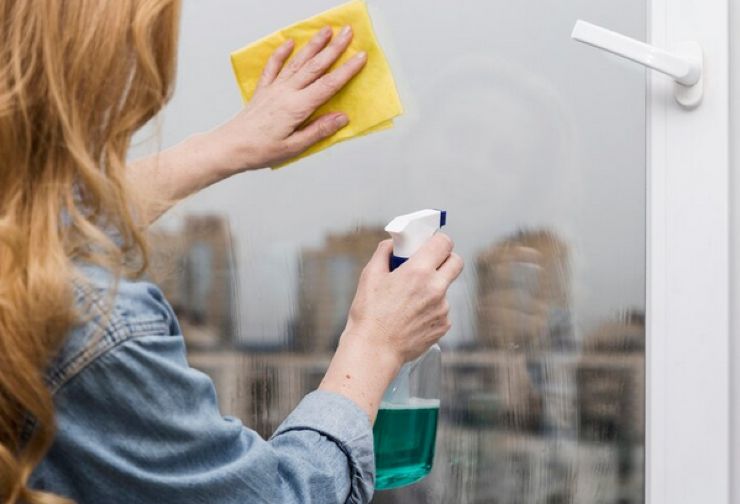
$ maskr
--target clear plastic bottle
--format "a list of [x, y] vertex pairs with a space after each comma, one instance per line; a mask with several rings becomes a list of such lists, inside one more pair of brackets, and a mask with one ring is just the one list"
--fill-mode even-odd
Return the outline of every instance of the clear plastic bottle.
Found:
[[434, 457], [440, 403], [439, 394], [441, 367], [441, 353], [439, 345], [434, 345], [419, 358], [403, 366], [397, 377], [385, 393], [373, 428], [376, 465], [376, 489], [380, 490], [400, 487], [414, 483], [422, 479], [431, 471]]
[[[376, 466], [376, 489], [380, 490], [400, 487], [414, 483], [422, 479], [431, 471], [435, 452], [436, 436], [440, 404], [439, 394], [441, 369], [441, 351], [439, 345], [434, 345], [418, 358], [404, 365], [385, 393], [373, 429]], [[446, 223], [446, 211], [427, 209], [394, 218], [385, 228], [391, 235], [394, 246], [389, 268], [393, 271], [407, 260]]]

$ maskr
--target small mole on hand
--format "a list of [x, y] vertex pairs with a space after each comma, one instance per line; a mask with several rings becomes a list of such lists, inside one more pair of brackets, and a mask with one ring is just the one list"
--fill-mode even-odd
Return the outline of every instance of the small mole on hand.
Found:
[[351, 379], [351, 376], [348, 374], [347, 374], [344, 376], [348, 379]]

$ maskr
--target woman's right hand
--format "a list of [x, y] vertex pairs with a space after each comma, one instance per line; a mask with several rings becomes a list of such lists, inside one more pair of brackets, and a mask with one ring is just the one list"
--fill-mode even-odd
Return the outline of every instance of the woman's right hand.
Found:
[[411, 258], [392, 273], [389, 269], [389, 261], [392, 249], [391, 241], [382, 241], [362, 273], [355, 298], [352, 304], [346, 328], [340, 339], [339, 345], [319, 389], [343, 395], [354, 402], [367, 413], [370, 420], [374, 421], [384, 392], [403, 364], [419, 356], [442, 337], [450, 329], [449, 308], [446, 298], [447, 289], [462, 271], [463, 263], [460, 257], [452, 252], [454, 243], [445, 234], [436, 234]]
[[414, 359], [422, 354], [448, 332], [451, 326], [449, 318], [449, 304], [446, 298], [447, 291], [452, 282], [459, 276], [463, 268], [462, 258], [453, 252], [453, 242], [446, 234], [438, 233], [431, 238], [416, 254], [393, 272], [389, 272], [389, 259], [392, 249], [391, 239], [381, 242], [361, 275], [356, 295], [350, 310], [347, 328], [342, 338], [353, 340], [357, 344], [370, 344], [379, 349], [384, 349], [403, 363]]

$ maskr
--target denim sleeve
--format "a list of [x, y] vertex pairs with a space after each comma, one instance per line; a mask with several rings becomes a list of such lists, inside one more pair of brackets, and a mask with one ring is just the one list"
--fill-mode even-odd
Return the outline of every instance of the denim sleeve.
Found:
[[269, 440], [265, 440], [233, 418], [220, 416], [213, 383], [206, 375], [187, 366], [182, 337], [150, 335], [127, 340], [98, 358], [57, 392], [56, 401], [58, 428], [57, 438], [40, 471], [38, 485], [64, 493], [80, 502], [173, 503], [367, 503], [373, 494], [374, 468], [371, 424], [366, 414], [350, 400], [335, 394], [319, 391], [308, 394]]

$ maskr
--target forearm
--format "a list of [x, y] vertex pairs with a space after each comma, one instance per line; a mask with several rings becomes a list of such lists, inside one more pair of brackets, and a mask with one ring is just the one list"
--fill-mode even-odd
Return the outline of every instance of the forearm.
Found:
[[356, 334], [345, 333], [340, 340], [339, 346], [318, 389], [339, 394], [351, 400], [366, 412], [371, 422], [374, 422], [383, 394], [400, 369], [403, 360], [386, 349], [369, 345], [369, 339]]
[[213, 132], [194, 135], [174, 146], [146, 158], [135, 161], [129, 165], [127, 174], [130, 186], [143, 205], [145, 223], [150, 224], [176, 203], [202, 189], [228, 176], [231, 162], [225, 154], [224, 146], [215, 144], [216, 140], [213, 136]]

